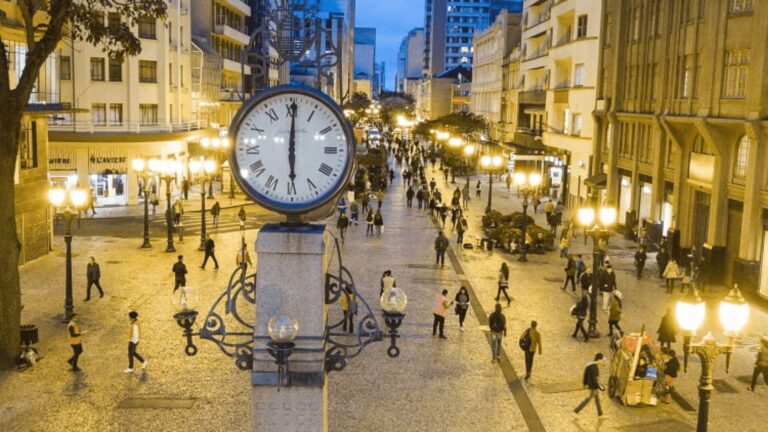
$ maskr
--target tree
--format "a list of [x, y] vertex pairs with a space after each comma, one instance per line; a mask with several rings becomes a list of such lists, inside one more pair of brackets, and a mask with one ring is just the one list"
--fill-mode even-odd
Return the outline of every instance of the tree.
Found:
[[[0, 128], [3, 132], [0, 136], [0, 329], [0, 368], [11, 367], [20, 346], [20, 322], [21, 306], [18, 262], [20, 247], [16, 231], [14, 177], [18, 152], [22, 116], [38, 78], [40, 68], [66, 35], [74, 41], [84, 41], [101, 47], [105, 53], [114, 58], [141, 53], [141, 43], [133, 31], [141, 17], [165, 19], [167, 6], [163, 0], [17, 0], [27, 47], [26, 59], [15, 88], [11, 88], [8, 52], [5, 39], [0, 38]], [[108, 25], [105, 21], [105, 11], [115, 12], [121, 16], [120, 26]]]
[[456, 112], [437, 118], [437, 119], [421, 123], [415, 128], [415, 133], [422, 136], [429, 136], [431, 130], [443, 130], [455, 133], [467, 135], [484, 131], [486, 126], [485, 120], [482, 116], [468, 112]]
[[380, 101], [381, 109], [380, 116], [383, 123], [388, 125], [397, 126], [394, 121], [397, 117], [397, 115], [402, 115], [408, 118], [413, 118], [415, 102], [410, 95], [403, 93], [386, 92], [381, 94]]
[[365, 110], [370, 107], [372, 102], [366, 94], [361, 92], [355, 92], [348, 101], [344, 103], [343, 107], [345, 110], [349, 110], [353, 112], [349, 120], [354, 124], [357, 124], [366, 115]]

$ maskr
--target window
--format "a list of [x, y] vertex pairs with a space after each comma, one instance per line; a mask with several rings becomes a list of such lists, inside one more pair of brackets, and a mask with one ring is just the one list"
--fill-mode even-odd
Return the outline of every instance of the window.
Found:
[[152, 61], [140, 60], [139, 63], [139, 81], [143, 83], [157, 83], [157, 61]]
[[169, 85], [173, 85], [173, 67], [172, 63], [169, 63], [168, 75], [169, 79]]
[[734, 14], [745, 13], [752, 12], [753, 4], [753, 0], [730, 0], [729, 9], [729, 13]]
[[725, 61], [725, 67], [723, 93], [724, 98], [745, 98], [747, 75], [747, 69], [749, 61], [749, 50], [744, 49], [742, 50], [730, 50], [726, 52]]
[[120, 14], [112, 12], [110, 12], [107, 17], [108, 23], [108, 27], [111, 32], [116, 32], [119, 30], [121, 22], [120, 18]]
[[109, 105], [109, 120], [110, 124], [115, 125], [121, 125], [123, 122], [123, 117], [122, 104], [117, 103], [113, 103]]
[[577, 33], [576, 37], [578, 38], [582, 38], [587, 36], [587, 22], [588, 16], [586, 15], [582, 15], [578, 17], [577, 29]]
[[139, 106], [140, 110], [141, 122], [142, 125], [156, 125], [158, 122], [158, 104], [140, 104]]
[[104, 58], [93, 58], [93, 56], [90, 60], [90, 72], [92, 81], [105, 81], [105, 69]]
[[574, 86], [583, 86], [584, 84], [584, 64], [576, 64], [574, 68]]
[[91, 104], [91, 110], [92, 122], [96, 125], [106, 125], [106, 104], [100, 103]]
[[751, 142], [748, 136], [745, 135], [741, 138], [737, 147], [736, 155], [733, 168], [733, 181], [737, 183], [744, 184], [746, 179], [747, 167], [750, 150]]
[[633, 11], [632, 35], [632, 41], [638, 41], [640, 34], [640, 8], [636, 7]]
[[681, 98], [687, 98], [690, 94], [690, 90], [689, 92], [692, 71], [693, 63], [692, 55], [686, 55], [684, 58], [683, 72], [682, 77], [680, 83], [681, 87], [679, 93]]
[[579, 136], [581, 135], [583, 120], [582, 114], [575, 113], [573, 114], [572, 125], [572, 135]]
[[122, 60], [110, 58], [109, 61], [109, 81], [114, 82], [122, 82]]
[[156, 20], [151, 17], [140, 17], [138, 21], [139, 27], [139, 37], [146, 39], [156, 39]]
[[19, 135], [19, 153], [20, 169], [29, 169], [38, 167], [37, 148], [37, 133], [36, 122], [32, 121], [28, 127], [23, 127]]
[[68, 56], [60, 56], [60, 80], [71, 80], [71, 58]]
[[180, 86], [183, 87], [184, 87], [184, 74], [183, 65], [180, 65], [180, 76], [179, 74]]

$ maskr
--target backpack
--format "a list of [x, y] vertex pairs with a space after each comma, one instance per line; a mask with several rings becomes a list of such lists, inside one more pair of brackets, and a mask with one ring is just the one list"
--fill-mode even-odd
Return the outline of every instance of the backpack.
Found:
[[529, 330], [527, 330], [519, 340], [519, 346], [521, 350], [526, 351], [530, 348], [531, 344], [531, 340], [529, 332]]
[[497, 332], [504, 332], [504, 323], [503, 316], [500, 314], [492, 313], [489, 319], [489, 326], [492, 331]]

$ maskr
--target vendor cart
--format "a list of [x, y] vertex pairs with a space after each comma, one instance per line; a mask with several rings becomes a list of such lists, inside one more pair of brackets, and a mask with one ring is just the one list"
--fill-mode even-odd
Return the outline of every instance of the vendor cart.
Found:
[[631, 333], [614, 339], [611, 345], [612, 355], [608, 385], [608, 393], [610, 397], [619, 399], [626, 406], [649, 405], [655, 406], [657, 402], [657, 394], [663, 393], [663, 381], [662, 372], [664, 368], [661, 353], [658, 347], [652, 343], [652, 339], [643, 327], [640, 333]]

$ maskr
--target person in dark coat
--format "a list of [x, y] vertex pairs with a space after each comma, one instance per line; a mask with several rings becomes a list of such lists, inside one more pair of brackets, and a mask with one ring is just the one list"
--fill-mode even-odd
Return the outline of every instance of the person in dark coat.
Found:
[[637, 280], [641, 279], [642, 274], [645, 264], [647, 257], [644, 246], [640, 246], [636, 252], [634, 257], [634, 261], [637, 273]]
[[436, 254], [436, 265], [439, 263], [442, 269], [444, 266], [445, 254], [449, 246], [449, 242], [442, 231], [440, 231], [434, 242], [434, 247]]
[[183, 262], [183, 255], [178, 255], [178, 261], [173, 265], [172, 270], [174, 274], [175, 281], [174, 292], [180, 287], [184, 288], [186, 283], [186, 278], [187, 270], [185, 265]]
[[579, 278], [579, 282], [582, 290], [582, 292], [587, 292], [593, 281], [593, 274], [591, 266], [587, 266], [584, 272], [582, 272]]
[[412, 208], [412, 204], [415, 193], [412, 187], [410, 186], [409, 186], [406, 193], [407, 205], [408, 208]]
[[616, 275], [610, 265], [605, 265], [605, 271], [601, 273], [600, 282], [600, 290], [602, 294], [603, 302], [602, 308], [606, 312], [608, 312], [610, 301], [612, 296], [612, 292], [617, 289], [616, 279]]
[[377, 236], [381, 236], [383, 229], [383, 217], [381, 212], [380, 209], [375, 212], [374, 219], [374, 225], [376, 230], [376, 234]]
[[100, 284], [100, 266], [92, 255], [89, 262], [87, 266], [87, 292], [86, 297], [84, 301], [89, 301], [91, 296], [91, 288], [94, 284], [100, 293], [100, 298], [104, 296], [102, 288]]
[[458, 292], [455, 297], [455, 309], [459, 319], [460, 329], [463, 333], [464, 329], [463, 326], [466, 316], [470, 302], [470, 298], [466, 287], [461, 286]]
[[658, 341], [662, 347], [671, 348], [672, 343], [676, 342], [676, 336], [677, 330], [671, 308], [667, 308], [665, 315], [662, 317], [660, 325], [657, 331], [658, 337]]
[[656, 259], [658, 267], [658, 274], [660, 279], [664, 279], [664, 272], [666, 268], [670, 258], [665, 247], [661, 247], [657, 254]]
[[768, 385], [768, 336], [763, 336], [761, 339], [761, 344], [757, 354], [750, 386], [746, 389], [754, 393], [755, 386], [758, 378], [762, 373], [766, 385]]
[[221, 209], [220, 203], [216, 200], [213, 206], [212, 206], [210, 211], [213, 221], [213, 226], [218, 227], [219, 220]]
[[349, 225], [349, 219], [346, 214], [347, 213], [341, 213], [337, 221], [337, 228], [339, 231], [341, 237], [342, 243], [343, 244], [344, 244], [345, 238], [345, 234]]
[[588, 307], [588, 299], [585, 291], [583, 291], [581, 298], [573, 307], [571, 313], [577, 320], [574, 331], [572, 335], [573, 338], [577, 338], [578, 332], [581, 331], [584, 337], [584, 342], [587, 342], [589, 338], [586, 330], [583, 323], [587, 315]]
[[588, 397], [579, 404], [573, 411], [578, 414], [593, 398], [595, 400], [598, 416], [602, 416], [603, 414], [599, 398], [599, 391], [604, 390], [603, 386], [599, 383], [599, 365], [603, 362], [604, 358], [603, 353], [597, 353], [594, 358], [593, 362], [588, 363], [584, 371], [583, 378], [583, 385], [588, 388], [590, 393]]
[[560, 289], [564, 291], [567, 287], [569, 280], [571, 283], [572, 289], [575, 293], [576, 283], [575, 279], [577, 270], [576, 263], [572, 255], [567, 255], [567, 263], [565, 269], [564, 269], [566, 277], [564, 284]]
[[213, 239], [208, 234], [205, 244], [205, 253], [204, 260], [200, 268], [205, 269], [206, 264], [209, 258], [212, 258], [215, 266], [214, 269], [218, 269], [219, 267], [217, 259], [215, 256], [215, 243]]

